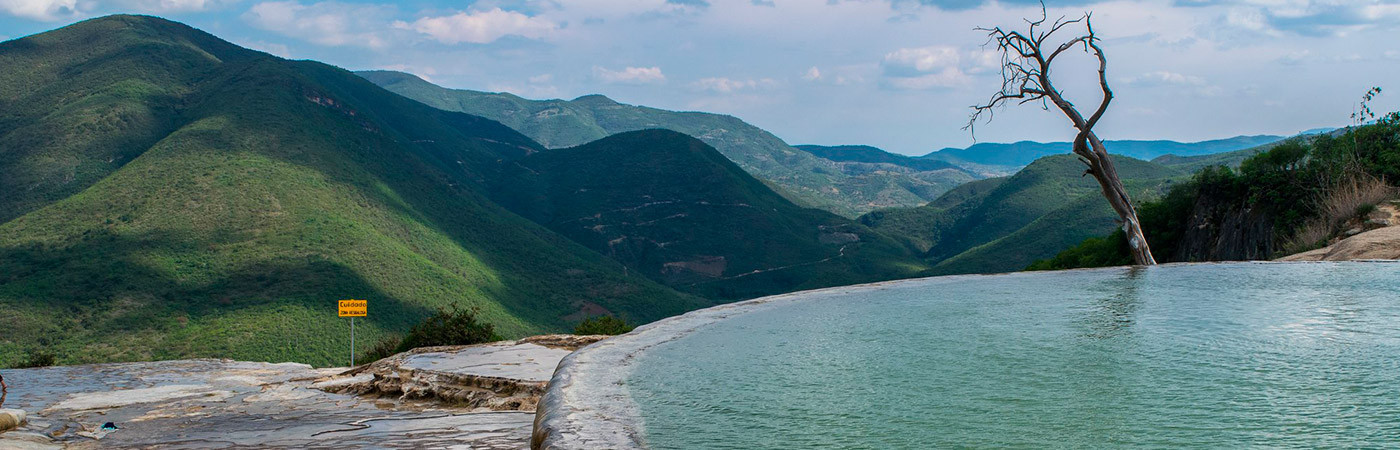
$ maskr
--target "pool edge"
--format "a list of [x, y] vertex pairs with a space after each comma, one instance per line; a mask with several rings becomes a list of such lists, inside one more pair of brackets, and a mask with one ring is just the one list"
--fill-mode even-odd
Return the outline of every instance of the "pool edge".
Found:
[[[633, 357], [650, 348], [685, 336], [699, 328], [729, 317], [750, 312], [761, 307], [831, 295], [879, 289], [896, 285], [952, 281], [969, 278], [1000, 277], [1044, 273], [1023, 271], [993, 274], [965, 274], [894, 280], [786, 293], [709, 307], [666, 318], [640, 327], [629, 333], [600, 341], [575, 351], [560, 361], [538, 406], [531, 438], [531, 448], [560, 450], [606, 448], [615, 449], [646, 448], [644, 424], [638, 413], [623, 380], [630, 371]], [[1228, 264], [1312, 264], [1332, 262], [1297, 261], [1233, 261], [1229, 262], [1203, 262], [1162, 264], [1157, 266], [1174, 266]], [[1143, 268], [1139, 266], [1116, 266], [1112, 267], [1074, 269], [1059, 272], [1105, 271], [1125, 271]], [[578, 381], [594, 381], [588, 392], [568, 391]], [[1392, 260], [1357, 262], [1397, 263]]]

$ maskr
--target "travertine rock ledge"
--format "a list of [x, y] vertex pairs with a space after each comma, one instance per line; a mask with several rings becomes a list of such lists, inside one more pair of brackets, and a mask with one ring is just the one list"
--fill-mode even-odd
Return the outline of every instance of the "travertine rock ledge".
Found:
[[475, 345], [420, 348], [392, 356], [346, 372], [332, 379], [312, 386], [330, 392], [360, 395], [376, 395], [408, 399], [426, 399], [461, 408], [503, 411], [533, 411], [559, 361], [576, 349], [603, 339], [608, 336], [545, 335], [518, 340]]
[[[559, 360], [572, 349], [604, 337], [544, 336], [525, 340], [464, 347], [420, 349], [351, 370], [344, 368], [316, 369], [303, 364], [277, 364], [206, 359], [3, 370], [9, 390], [4, 407], [27, 411], [27, 422], [0, 434], [0, 449], [215, 448], [333, 449], [354, 448], [435, 448], [526, 449], [534, 415], [530, 412]], [[348, 393], [366, 389], [383, 395], [360, 396]]]

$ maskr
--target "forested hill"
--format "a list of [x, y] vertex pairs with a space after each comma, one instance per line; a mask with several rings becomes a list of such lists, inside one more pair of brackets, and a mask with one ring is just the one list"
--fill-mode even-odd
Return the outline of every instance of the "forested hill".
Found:
[[0, 367], [39, 347], [58, 355], [59, 363], [210, 357], [326, 364], [342, 361], [348, 338], [344, 321], [333, 314], [334, 299], [371, 298], [370, 316], [359, 325], [362, 343], [405, 330], [436, 309], [453, 304], [481, 309], [481, 316], [508, 337], [567, 329], [583, 314], [609, 312], [646, 322], [710, 303], [624, 272], [622, 265], [491, 203], [485, 186], [507, 162], [544, 150], [538, 143], [492, 120], [432, 108], [386, 91], [349, 72], [313, 61], [289, 61], [238, 47], [185, 25], [146, 16], [109, 16], [0, 44], [0, 193], [0, 272]]
[[601, 95], [589, 95], [570, 100], [530, 100], [506, 93], [493, 93], [440, 87], [410, 74], [388, 71], [364, 71], [357, 74], [389, 90], [444, 110], [465, 112], [497, 120], [535, 139], [550, 148], [573, 147], [617, 133], [647, 129], [667, 129], [690, 135], [708, 144], [747, 171], [799, 205], [817, 207], [851, 218], [876, 208], [921, 205], [956, 185], [974, 178], [971, 174], [956, 170], [911, 174], [906, 171], [870, 170], [848, 170], [848, 166], [816, 156], [793, 147], [771, 133], [732, 116], [700, 112], [679, 112], [620, 103]]

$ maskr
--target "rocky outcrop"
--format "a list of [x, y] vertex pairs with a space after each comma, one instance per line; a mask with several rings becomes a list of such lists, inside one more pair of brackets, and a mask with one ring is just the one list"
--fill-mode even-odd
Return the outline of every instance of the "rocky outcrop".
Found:
[[1275, 250], [1275, 233], [1272, 217], [1260, 209], [1241, 204], [1238, 200], [1227, 201], [1202, 194], [1197, 201], [1179, 242], [1172, 254], [1173, 261], [1235, 261], [1269, 259]]
[[1400, 226], [1391, 226], [1357, 234], [1327, 247], [1284, 257], [1279, 261], [1336, 261], [1357, 260], [1400, 259]]
[[[552, 335], [478, 346], [423, 348], [351, 370], [344, 368], [317, 369], [296, 363], [273, 364], [222, 360], [189, 360], [4, 370], [9, 389], [5, 406], [25, 410], [30, 414], [0, 412], [0, 422], [16, 416], [17, 428], [0, 432], [0, 449], [193, 448], [439, 448], [514, 449], [527, 447], [534, 414], [530, 411], [563, 355], [606, 337]], [[374, 395], [353, 395], [364, 390]]]
[[1280, 261], [1335, 261], [1358, 260], [1400, 259], [1400, 201], [1393, 201], [1376, 206], [1376, 210], [1366, 217], [1356, 220], [1349, 224], [1350, 228], [1338, 239], [1326, 247], [1279, 258]]
[[476, 345], [420, 348], [392, 356], [346, 372], [333, 379], [312, 386], [330, 392], [360, 395], [372, 395], [405, 399], [428, 400], [461, 408], [503, 411], [533, 411], [559, 361], [574, 350], [607, 337], [603, 336], [545, 335], [514, 341], [507, 341]]
[[0, 435], [0, 449], [211, 448], [444, 448], [452, 446], [493, 449], [518, 449], [524, 446], [530, 431], [532, 415], [526, 412], [476, 412], [423, 402], [361, 397], [313, 390], [312, 384], [345, 369], [318, 369], [295, 363], [272, 364], [218, 360], [182, 360], [154, 362], [109, 364], [6, 370], [4, 375], [10, 387], [6, 406], [29, 411], [26, 424]]

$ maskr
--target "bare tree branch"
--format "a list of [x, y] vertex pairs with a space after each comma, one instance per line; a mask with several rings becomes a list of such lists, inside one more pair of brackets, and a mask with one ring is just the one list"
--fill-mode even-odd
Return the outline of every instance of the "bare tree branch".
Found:
[[[1070, 120], [1077, 131], [1072, 150], [1086, 166], [1085, 175], [1093, 175], [1100, 185], [1103, 194], [1118, 215], [1129, 240], [1130, 248], [1136, 264], [1155, 264], [1131, 201], [1102, 142], [1092, 130], [1106, 112], [1115, 95], [1107, 82], [1107, 58], [1093, 27], [1091, 12], [1070, 21], [1062, 16], [1051, 22], [1048, 29], [1043, 29], [1049, 17], [1042, 1], [1041, 8], [1042, 16], [1038, 20], [1024, 19], [1027, 25], [1025, 33], [999, 27], [975, 29], [987, 33], [988, 38], [983, 47], [994, 45], [1001, 56], [1001, 87], [983, 104], [973, 106], [968, 122], [963, 128], [975, 134], [975, 126], [979, 119], [990, 121], [997, 110], [1012, 102], [1018, 105], [1039, 101], [1046, 110], [1052, 103]], [[1062, 53], [1078, 47], [1098, 60], [1098, 79], [1101, 90], [1101, 101], [1087, 119], [1053, 84], [1050, 76], [1052, 64]], [[1057, 45], [1047, 55], [1044, 51], [1046, 42], [1055, 39], [1057, 33], [1079, 24], [1084, 25], [1084, 33], [1070, 37]]]

